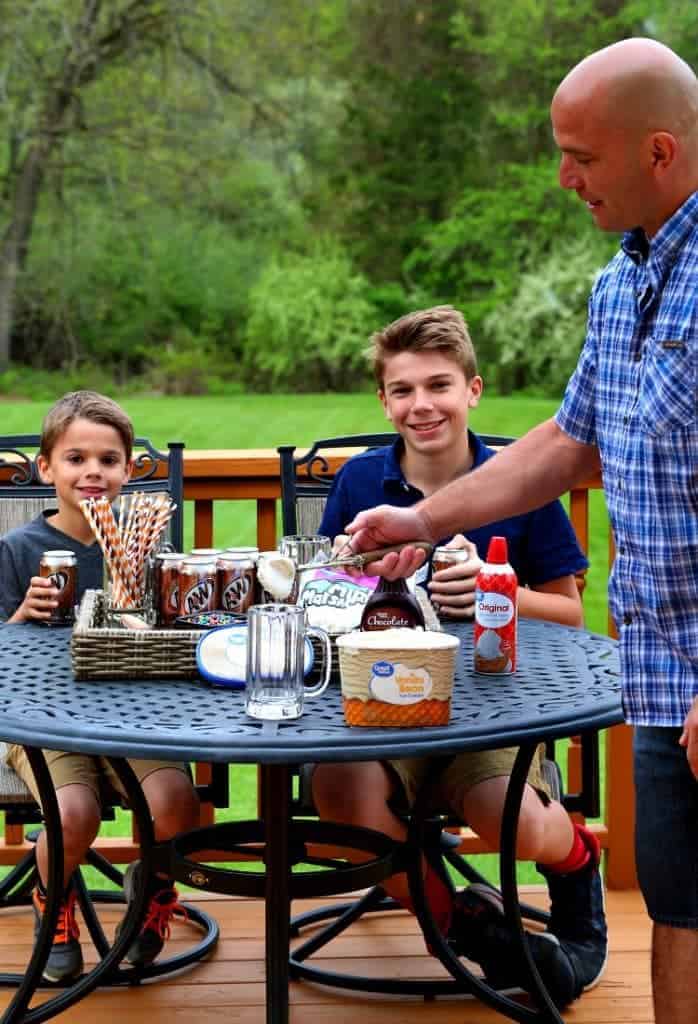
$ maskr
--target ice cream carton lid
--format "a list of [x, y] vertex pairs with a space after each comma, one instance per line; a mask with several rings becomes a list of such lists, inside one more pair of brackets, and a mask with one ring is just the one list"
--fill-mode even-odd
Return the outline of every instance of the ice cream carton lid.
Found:
[[375, 648], [400, 650], [405, 649], [426, 650], [456, 648], [460, 642], [458, 638], [445, 632], [397, 627], [383, 630], [355, 631], [338, 636], [336, 640], [337, 647], [362, 648], [371, 649]]

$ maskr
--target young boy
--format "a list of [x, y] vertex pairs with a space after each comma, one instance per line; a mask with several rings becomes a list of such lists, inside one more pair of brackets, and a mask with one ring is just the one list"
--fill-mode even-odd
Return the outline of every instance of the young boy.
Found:
[[[342, 529], [362, 510], [381, 504], [412, 505], [496, 454], [468, 429], [469, 410], [478, 406], [483, 386], [465, 321], [456, 309], [444, 306], [408, 314], [374, 335], [368, 352], [378, 384], [378, 396], [399, 437], [393, 445], [369, 451], [350, 459], [334, 480], [319, 531], [343, 543]], [[517, 850], [518, 859], [535, 860], [548, 882], [551, 899], [550, 932], [530, 936], [531, 953], [553, 997], [562, 1006], [598, 981], [606, 961], [607, 945], [598, 841], [584, 826], [573, 825], [563, 807], [549, 798], [539, 759], [532, 766], [521, 809]], [[587, 566], [563, 507], [556, 501], [532, 513], [513, 517], [444, 541], [470, 550], [468, 560], [433, 574], [428, 586], [432, 600], [447, 616], [465, 618], [473, 616], [475, 577], [493, 534], [507, 537], [510, 560], [519, 578], [519, 614], [580, 627], [583, 610], [573, 575]], [[389, 762], [317, 765], [313, 779], [313, 795], [321, 816], [382, 830], [395, 838], [405, 838], [406, 828], [391, 808], [401, 800], [409, 805], [427, 768], [427, 758]], [[504, 988], [519, 982], [516, 958], [506, 956], [509, 939], [498, 908], [476, 887], [453, 896], [429, 866], [425, 878], [427, 897], [439, 926], [457, 952], [481, 963], [488, 981]], [[507, 785], [516, 749], [461, 754], [454, 758], [440, 779], [440, 807], [449, 807], [492, 845], [497, 846]], [[402, 905], [410, 906], [406, 877], [400, 874], [383, 885]]]
[[[134, 434], [130, 419], [115, 402], [95, 392], [81, 391], [67, 394], [52, 406], [43, 421], [38, 467], [43, 480], [55, 486], [57, 508], [43, 512], [28, 524], [12, 530], [0, 539], [0, 618], [12, 622], [46, 621], [57, 604], [57, 592], [49, 580], [38, 575], [39, 561], [44, 550], [68, 550], [76, 553], [78, 572], [78, 600], [86, 589], [102, 587], [102, 553], [78, 505], [84, 498], [105, 496], [112, 502], [130, 476]], [[123, 794], [121, 785], [106, 761], [88, 756], [44, 750], [58, 800], [63, 833], [65, 892], [52, 948], [43, 974], [48, 981], [61, 982], [81, 973], [83, 961], [75, 915], [76, 893], [70, 879], [98, 832], [100, 824], [100, 789], [105, 783]], [[186, 765], [153, 761], [130, 761], [151, 810], [157, 840], [164, 840], [199, 824], [199, 803]], [[177, 902], [177, 893], [170, 878], [155, 876], [148, 880], [149, 904], [142, 930], [125, 956], [134, 966], [151, 963], [162, 949]], [[45, 904], [48, 868], [46, 836], [42, 832], [35, 847], [40, 881], [32, 894], [37, 932]], [[22, 748], [11, 744], [6, 759], [38, 799], [34, 778]], [[124, 886], [127, 897], [134, 891], [137, 862], [127, 869]]]

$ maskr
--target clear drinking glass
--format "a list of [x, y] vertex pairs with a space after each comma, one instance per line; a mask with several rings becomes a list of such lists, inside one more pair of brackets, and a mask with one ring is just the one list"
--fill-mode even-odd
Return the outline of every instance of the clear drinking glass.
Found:
[[[323, 535], [287, 535], [281, 538], [279, 545], [280, 554], [292, 559], [296, 566], [311, 564], [317, 562], [319, 564], [330, 559], [332, 547], [331, 539]], [[297, 573], [290, 593], [287, 598], [287, 603], [296, 604], [303, 581], [303, 573]]]
[[328, 560], [331, 554], [332, 544], [330, 538], [322, 535], [288, 535], [281, 538], [279, 550], [282, 555], [292, 558], [297, 565], [313, 563], [319, 555], [325, 555]]
[[[307, 626], [304, 607], [286, 604], [253, 605], [248, 611], [247, 665], [245, 702], [247, 714], [256, 719], [277, 721], [297, 718], [302, 714], [304, 698], [322, 695], [328, 685], [332, 664], [330, 640], [324, 630]], [[312, 687], [304, 686], [305, 636], [315, 636], [320, 642], [323, 653], [323, 674], [320, 682]]]

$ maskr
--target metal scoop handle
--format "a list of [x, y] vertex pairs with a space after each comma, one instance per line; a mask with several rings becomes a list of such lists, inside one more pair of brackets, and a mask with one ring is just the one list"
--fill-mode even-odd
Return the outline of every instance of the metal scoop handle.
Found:
[[433, 545], [425, 541], [407, 542], [387, 547], [363, 552], [357, 552], [351, 555], [336, 558], [320, 563], [308, 563], [297, 567], [298, 572], [312, 568], [318, 568], [322, 569], [330, 567], [345, 566], [361, 567], [374, 561], [378, 561], [387, 554], [394, 552], [398, 553], [408, 546], [424, 551], [428, 555], [433, 551]]

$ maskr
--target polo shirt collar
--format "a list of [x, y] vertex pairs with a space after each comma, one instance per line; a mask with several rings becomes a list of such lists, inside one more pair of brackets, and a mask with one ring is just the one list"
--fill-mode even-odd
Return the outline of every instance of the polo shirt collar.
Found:
[[[383, 473], [383, 487], [386, 492], [403, 491], [411, 487], [405, 478], [400, 465], [400, 460], [404, 452], [404, 440], [399, 436], [388, 448], [385, 453]], [[482, 464], [488, 458], [488, 451], [486, 447], [476, 434], [468, 429], [468, 440], [470, 449], [473, 454], [473, 469]]]

